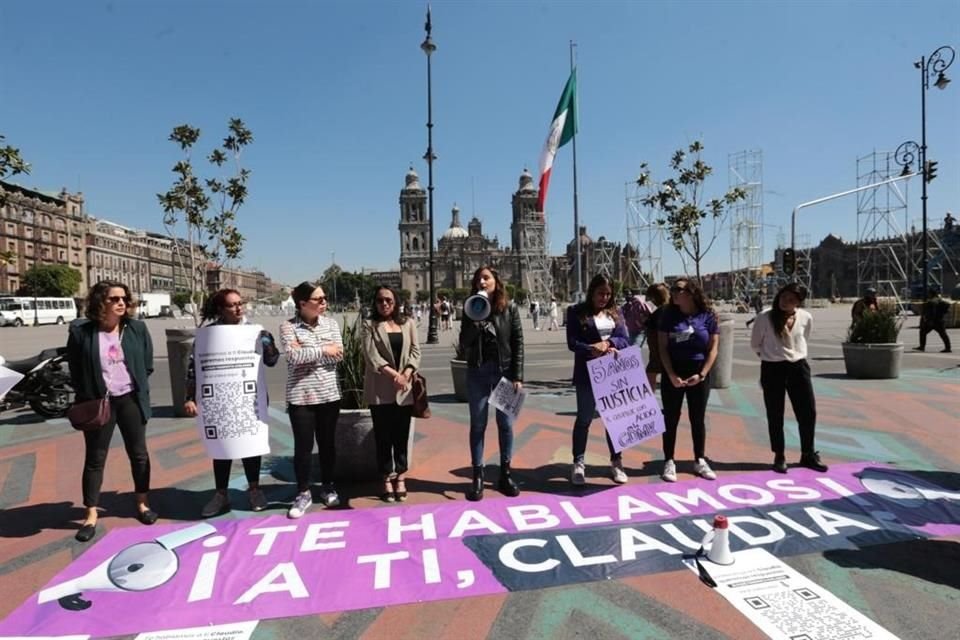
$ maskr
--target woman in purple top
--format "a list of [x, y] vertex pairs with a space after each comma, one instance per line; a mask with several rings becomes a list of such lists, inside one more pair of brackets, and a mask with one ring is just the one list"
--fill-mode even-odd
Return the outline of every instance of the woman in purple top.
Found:
[[670, 302], [664, 310], [659, 322], [658, 337], [663, 373], [661, 388], [666, 431], [663, 435], [663, 448], [665, 463], [662, 478], [669, 483], [677, 480], [674, 456], [676, 437], [684, 396], [687, 400], [688, 415], [692, 431], [694, 450], [694, 472], [702, 478], [713, 480], [717, 477], [705, 459], [705, 445], [706, 435], [705, 416], [710, 386], [709, 373], [717, 358], [719, 329], [717, 318], [700, 288], [691, 280], [680, 278], [670, 287]]
[[[618, 310], [613, 293], [612, 280], [601, 274], [594, 277], [589, 284], [585, 301], [569, 308], [566, 326], [568, 348], [575, 354], [573, 377], [577, 401], [577, 413], [573, 430], [573, 467], [570, 482], [575, 485], [583, 485], [585, 481], [585, 466], [584, 461], [589, 429], [596, 410], [596, 403], [586, 365], [588, 360], [610, 354], [630, 346], [629, 336], [623, 319]], [[628, 480], [622, 465], [621, 453], [615, 452], [610, 436], [606, 433], [606, 441], [610, 455], [612, 479], [620, 485]]]

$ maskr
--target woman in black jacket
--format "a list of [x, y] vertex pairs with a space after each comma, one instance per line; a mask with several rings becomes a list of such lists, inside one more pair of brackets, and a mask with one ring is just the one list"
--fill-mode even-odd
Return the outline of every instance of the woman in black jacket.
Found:
[[[522, 388], [523, 368], [523, 339], [519, 309], [509, 301], [504, 285], [495, 269], [484, 265], [475, 272], [472, 281], [472, 294], [486, 295], [490, 304], [489, 318], [477, 322], [463, 316], [458, 343], [467, 361], [467, 389], [470, 414], [470, 443], [473, 478], [466, 496], [468, 500], [477, 501], [483, 498], [484, 471], [483, 466], [484, 438], [488, 420], [489, 397], [501, 378], [507, 378], [518, 392]], [[511, 498], [519, 495], [519, 489], [511, 477], [510, 468], [513, 444], [513, 419], [498, 409], [496, 415], [499, 440], [501, 469], [497, 489]]]
[[67, 357], [77, 402], [109, 397], [111, 412], [109, 421], [100, 429], [83, 431], [85, 443], [85, 459], [82, 478], [83, 500], [87, 515], [75, 538], [83, 543], [95, 537], [98, 516], [97, 508], [103, 479], [103, 471], [115, 426], [119, 426], [131, 467], [136, 495], [138, 519], [144, 524], [153, 524], [159, 516], [149, 508], [147, 497], [150, 481], [150, 462], [147, 450], [145, 426], [151, 415], [148, 376], [153, 372], [153, 344], [145, 323], [131, 317], [135, 309], [130, 291], [126, 285], [114, 282], [101, 282], [90, 288], [85, 307], [87, 320], [71, 324], [67, 345]]

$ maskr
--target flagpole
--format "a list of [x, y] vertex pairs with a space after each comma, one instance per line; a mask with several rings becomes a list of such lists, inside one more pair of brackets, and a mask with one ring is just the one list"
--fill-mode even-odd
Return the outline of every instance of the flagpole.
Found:
[[[575, 262], [576, 274], [576, 302], [582, 301], [583, 295], [582, 268], [582, 257], [581, 236], [579, 228], [578, 199], [577, 174], [576, 133], [576, 121], [578, 110], [576, 91], [573, 98], [575, 102], [572, 114], [575, 119], [575, 125], [573, 129], [572, 142], [573, 168], [573, 199], [574, 221], [574, 231], [576, 246], [576, 258]], [[574, 51], [576, 45], [571, 39], [570, 44], [570, 68], [572, 74], [575, 68]]]

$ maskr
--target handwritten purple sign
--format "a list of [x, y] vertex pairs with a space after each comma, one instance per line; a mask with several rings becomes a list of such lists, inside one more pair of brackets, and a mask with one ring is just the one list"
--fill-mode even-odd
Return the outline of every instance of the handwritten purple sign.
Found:
[[633, 346], [610, 355], [591, 360], [586, 363], [598, 411], [614, 446], [618, 452], [636, 445], [665, 431], [664, 419], [655, 395], [648, 382], [641, 348]]

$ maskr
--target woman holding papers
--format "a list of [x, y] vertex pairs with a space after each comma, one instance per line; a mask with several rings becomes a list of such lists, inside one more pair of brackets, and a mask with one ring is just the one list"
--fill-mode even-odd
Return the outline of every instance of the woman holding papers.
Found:
[[809, 365], [806, 360], [807, 344], [812, 328], [812, 315], [800, 307], [806, 296], [806, 288], [798, 283], [788, 283], [776, 294], [771, 308], [760, 313], [753, 327], [751, 338], [751, 346], [761, 359], [761, 383], [766, 411], [771, 449], [774, 454], [773, 470], [779, 473], [787, 473], [785, 453], [784, 430], [785, 392], [789, 397], [798, 423], [801, 447], [800, 465], [823, 473], [829, 468], [822, 463], [814, 445], [816, 406]]
[[396, 292], [389, 287], [381, 286], [376, 289], [370, 317], [363, 325], [363, 345], [365, 361], [364, 396], [370, 409], [373, 422], [378, 466], [384, 480], [384, 488], [381, 498], [384, 502], [405, 501], [407, 497], [405, 478], [408, 468], [407, 454], [413, 401], [411, 378], [420, 365], [420, 350], [416, 324], [400, 312]]
[[[588, 360], [612, 354], [631, 345], [626, 326], [615, 301], [611, 279], [601, 274], [594, 277], [589, 284], [585, 301], [569, 308], [566, 324], [567, 346], [575, 354], [573, 376], [577, 402], [577, 415], [574, 423], [572, 444], [573, 464], [570, 483], [582, 486], [585, 482], [585, 466], [584, 461], [589, 429], [596, 410], [596, 403], [586, 364]], [[619, 484], [627, 482], [627, 476], [623, 468], [621, 454], [616, 452], [609, 435], [605, 432], [610, 458], [612, 479]]]
[[[459, 345], [467, 361], [467, 390], [470, 415], [470, 445], [473, 474], [471, 486], [466, 496], [469, 501], [482, 500], [484, 485], [484, 438], [487, 425], [490, 395], [502, 377], [512, 383], [515, 393], [522, 389], [523, 367], [523, 340], [520, 314], [515, 304], [509, 301], [504, 285], [496, 271], [491, 267], [483, 266], [476, 270], [472, 280], [472, 294], [486, 297], [489, 302], [489, 313], [485, 319], [473, 320], [464, 315], [460, 327]], [[510, 467], [513, 443], [512, 417], [497, 409], [496, 414], [500, 451], [500, 475], [497, 487], [500, 492], [509, 497], [519, 496], [519, 489], [511, 477]]]
[[700, 288], [691, 280], [679, 277], [670, 288], [671, 302], [665, 307], [659, 322], [658, 337], [663, 374], [661, 389], [666, 431], [663, 435], [663, 448], [665, 463], [662, 478], [669, 483], [677, 480], [674, 456], [677, 430], [684, 397], [686, 398], [694, 445], [694, 473], [705, 479], [713, 480], [717, 477], [705, 458], [705, 445], [706, 435], [705, 416], [710, 387], [709, 373], [717, 358], [719, 327], [716, 316]]
[[[202, 319], [206, 326], [215, 325], [238, 325], [248, 323], [244, 313], [244, 303], [239, 292], [233, 289], [221, 289], [207, 300], [202, 315]], [[227, 512], [231, 508], [227, 491], [232, 464], [232, 460], [214, 459], [213, 466], [215, 485], [215, 493], [201, 511], [202, 517], [207, 518]], [[267, 501], [259, 486], [262, 457], [258, 455], [241, 459], [248, 484], [248, 494], [251, 510], [257, 512], [264, 510], [267, 506]], [[194, 353], [191, 351], [186, 380], [184, 411], [187, 416], [197, 416], [195, 362]], [[279, 353], [272, 335], [266, 331], [261, 331], [254, 349], [262, 355], [263, 364], [272, 368], [279, 359]]]
[[313, 503], [310, 485], [313, 445], [315, 439], [318, 445], [321, 468], [321, 483], [320, 498], [326, 507], [336, 507], [341, 503], [333, 484], [333, 475], [336, 458], [335, 445], [335, 430], [340, 411], [341, 393], [337, 376], [337, 365], [343, 358], [343, 345], [339, 326], [335, 320], [325, 317], [327, 299], [323, 288], [310, 282], [302, 282], [290, 293], [296, 306], [296, 316], [280, 325], [281, 344], [286, 355], [288, 371], [286, 386], [286, 397], [290, 421], [294, 437], [294, 468], [298, 492], [288, 512], [289, 518], [300, 518]]
[[125, 284], [113, 282], [99, 282], [89, 290], [85, 306], [86, 321], [70, 323], [66, 348], [68, 363], [77, 403], [108, 399], [111, 414], [103, 427], [84, 431], [85, 457], [82, 475], [82, 494], [86, 513], [84, 521], [75, 537], [78, 541], [87, 542], [95, 536], [98, 517], [98, 506], [105, 465], [115, 427], [119, 426], [132, 472], [137, 506], [137, 517], [142, 524], [151, 525], [159, 518], [148, 504], [151, 466], [146, 441], [146, 424], [151, 416], [149, 378], [153, 370], [153, 344], [146, 324], [132, 317], [136, 308], [129, 289]]

